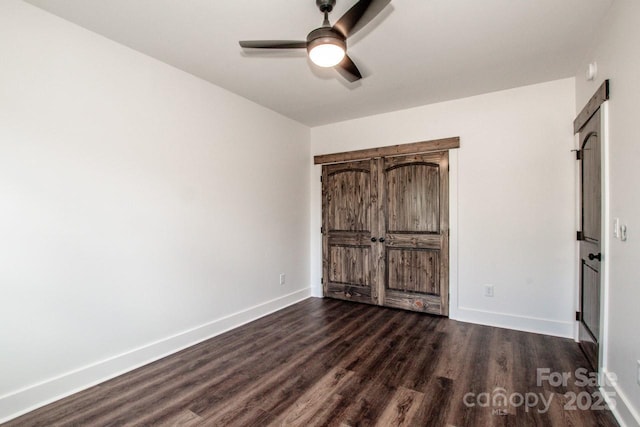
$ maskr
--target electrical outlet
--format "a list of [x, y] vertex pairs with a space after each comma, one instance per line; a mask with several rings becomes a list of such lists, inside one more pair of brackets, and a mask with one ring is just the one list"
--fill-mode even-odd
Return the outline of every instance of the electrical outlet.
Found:
[[484, 293], [485, 297], [494, 297], [494, 285], [485, 285], [485, 291]]
[[281, 285], [285, 285], [286, 279], [286, 275], [283, 273], [281, 273], [279, 277], [280, 286]]

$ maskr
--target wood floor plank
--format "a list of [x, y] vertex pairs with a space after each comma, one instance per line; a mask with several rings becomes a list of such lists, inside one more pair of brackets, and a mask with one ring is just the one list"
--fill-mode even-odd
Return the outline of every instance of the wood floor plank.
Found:
[[[492, 329], [489, 347], [493, 349], [493, 356], [489, 360], [487, 379], [487, 390], [493, 394], [503, 392], [507, 396], [515, 390], [513, 382], [514, 372], [514, 362], [511, 356], [513, 352], [513, 343], [507, 330], [500, 329]], [[503, 405], [498, 401], [495, 409], [503, 419], [495, 416], [494, 425], [504, 425], [509, 419], [509, 415], [514, 416], [516, 412], [515, 408], [507, 404]]]
[[[570, 340], [458, 322], [444, 318], [336, 300], [311, 298], [251, 323], [10, 421], [3, 426], [203, 426], [359, 426], [363, 425], [452, 426], [617, 426], [609, 411], [566, 410], [566, 393], [595, 392], [594, 388], [578, 386], [575, 381], [559, 386], [536, 383], [536, 368], [545, 368], [559, 372], [572, 372], [588, 364], [576, 343]], [[552, 401], [548, 411], [542, 412], [512, 405], [502, 408], [465, 403], [465, 396], [470, 392], [476, 400], [480, 393], [494, 391], [498, 386], [510, 393], [539, 393]]]
[[491, 350], [488, 344], [492, 328], [484, 326], [473, 328], [467, 348], [474, 348], [473, 352], [463, 351], [465, 356], [460, 366], [464, 366], [464, 374], [458, 374], [457, 379], [453, 380], [454, 390], [450, 403], [455, 406], [447, 421], [454, 425], [491, 425], [491, 409], [477, 405], [471, 407], [465, 403], [465, 397], [469, 392], [475, 396], [487, 391], [487, 376]]
[[[291, 399], [291, 392], [287, 389], [295, 387], [298, 381], [304, 381], [303, 374], [317, 375], [326, 369], [323, 358], [318, 356], [330, 350], [335, 350], [340, 347], [342, 340], [358, 340], [366, 336], [366, 331], [370, 329], [370, 321], [363, 321], [343, 324], [337, 337], [331, 336], [308, 345], [303, 346], [297, 353], [297, 358], [277, 372], [273, 372], [268, 376], [262, 377], [258, 383], [238, 399], [234, 400], [232, 405], [228, 405], [221, 411], [205, 411], [200, 414], [212, 423], [230, 424], [242, 413], [256, 405], [263, 405], [276, 393], [280, 393], [281, 399]], [[378, 318], [384, 315], [384, 311], [374, 313], [373, 319]], [[316, 360], [322, 360], [321, 364], [309, 362]], [[328, 357], [332, 356], [329, 352]]]
[[[314, 322], [304, 326], [294, 333], [285, 334], [290, 339], [296, 344], [292, 346], [277, 345], [284, 337], [260, 348], [258, 345], [254, 352], [239, 359], [237, 354], [226, 355], [219, 359], [206, 359], [205, 363], [189, 371], [188, 375], [181, 372], [172, 374], [170, 378], [173, 382], [170, 386], [173, 392], [178, 392], [181, 397], [179, 405], [183, 405], [201, 395], [210, 389], [215, 389], [217, 394], [225, 394], [227, 386], [244, 389], [249, 384], [254, 384], [256, 377], [271, 373], [271, 364], [259, 363], [268, 355], [280, 364], [284, 364], [298, 354], [298, 349], [312, 344], [323, 333], [322, 329], [316, 331], [318, 324]], [[122, 422], [136, 412], [140, 415], [139, 422], [143, 424], [149, 424], [158, 422], [171, 413], [172, 405], [176, 404], [175, 394], [159, 388], [149, 393], [145, 389], [145, 394], [143, 398], [134, 402], [121, 402], [117, 408], [108, 413], [103, 412], [99, 418], [89, 420], [98, 424], [102, 423], [105, 416], [116, 422]], [[359, 307], [350, 312], [346, 312], [341, 316], [334, 318], [332, 322], [341, 323], [351, 316], [357, 315]], [[148, 414], [143, 411], [150, 401], [162, 409], [152, 414]], [[242, 372], [245, 387], [238, 387], [236, 383], [238, 379], [236, 372]], [[194, 411], [205, 418], [207, 413]], [[232, 365], [235, 369], [229, 370], [228, 365]], [[330, 327], [332, 323], [327, 323], [326, 327]]]
[[388, 405], [383, 411], [376, 424], [387, 426], [410, 426], [414, 416], [418, 409], [420, 404], [424, 397], [424, 394], [416, 391], [400, 387], [391, 398]]
[[454, 394], [453, 380], [442, 377], [435, 377], [430, 382], [416, 411], [413, 415], [411, 421], [411, 425], [428, 425], [441, 426], [446, 425], [452, 406], [452, 397]]
[[341, 389], [345, 382], [351, 380], [356, 373], [337, 367], [335, 367], [296, 400], [290, 407], [288, 411], [283, 413], [273, 424], [290, 426], [310, 424], [314, 418], [320, 417], [327, 396], [336, 396], [339, 398], [329, 402], [329, 406], [336, 407], [342, 397], [334, 392], [337, 389]]
[[[514, 363], [522, 372], [515, 384], [516, 389], [515, 392], [522, 394], [531, 393], [538, 394], [548, 392], [544, 386], [537, 385], [537, 368], [544, 367], [545, 362], [540, 362], [539, 354], [535, 346], [535, 340], [540, 339], [541, 335], [531, 334], [518, 334], [516, 338], [516, 345], [514, 345]], [[534, 425], [553, 425], [548, 412], [542, 412], [530, 409], [525, 405], [520, 405], [516, 411], [516, 418], [520, 420], [526, 420], [527, 423]]]
[[470, 338], [474, 329], [473, 325], [465, 323], [459, 323], [452, 325], [448, 322], [439, 322], [438, 326], [436, 330], [444, 334], [444, 338], [439, 347], [440, 355], [436, 369], [434, 371], [434, 375], [438, 377], [448, 378], [455, 381], [459, 376], [466, 374], [465, 370], [460, 369], [470, 349]]
[[166, 427], [189, 427], [202, 425], [203, 419], [189, 410], [183, 410], [163, 423], [158, 424], [159, 426]]
[[395, 386], [390, 383], [390, 379], [397, 370], [402, 360], [406, 360], [406, 353], [400, 349], [405, 349], [409, 338], [408, 332], [415, 329], [421, 318], [416, 318], [411, 321], [405, 321], [399, 326], [394, 326], [394, 334], [385, 336], [380, 342], [375, 342], [372, 351], [365, 351], [367, 358], [363, 360], [360, 366], [349, 365], [349, 369], [355, 369], [359, 374], [359, 382], [351, 385], [352, 390], [347, 389], [339, 392], [355, 396], [354, 401], [344, 413], [345, 419], [352, 423], [366, 423], [370, 424], [377, 423], [385, 407], [389, 404], [396, 390]]

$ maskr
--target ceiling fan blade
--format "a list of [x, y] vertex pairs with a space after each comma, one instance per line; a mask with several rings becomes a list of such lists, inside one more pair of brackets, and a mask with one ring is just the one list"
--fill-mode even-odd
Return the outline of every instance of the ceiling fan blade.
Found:
[[389, 4], [391, 0], [360, 0], [339, 19], [335, 24], [333, 28], [337, 30], [346, 37], [349, 37], [366, 25], [372, 20]]
[[308, 46], [306, 41], [282, 40], [250, 40], [248, 41], [240, 41], [239, 43], [241, 47], [245, 48], [268, 49], [304, 49]]
[[354, 82], [359, 80], [363, 77], [355, 64], [347, 54], [344, 58], [339, 64], [334, 67], [344, 78], [353, 83]]

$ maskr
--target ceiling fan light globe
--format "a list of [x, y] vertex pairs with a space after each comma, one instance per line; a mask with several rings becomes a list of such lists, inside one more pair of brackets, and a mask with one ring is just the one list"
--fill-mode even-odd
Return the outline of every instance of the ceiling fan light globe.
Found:
[[333, 43], [323, 43], [313, 46], [309, 51], [309, 57], [313, 63], [321, 67], [332, 67], [337, 65], [345, 58], [345, 51], [343, 47]]

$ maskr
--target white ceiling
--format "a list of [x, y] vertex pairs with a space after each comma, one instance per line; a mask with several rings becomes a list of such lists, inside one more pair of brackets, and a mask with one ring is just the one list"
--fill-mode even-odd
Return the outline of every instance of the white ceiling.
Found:
[[[321, 25], [323, 17], [312, 0], [25, 0], [35, 5], [111, 39], [218, 85], [303, 123], [312, 126], [561, 78], [574, 75], [585, 54], [591, 35], [613, 0], [395, 0], [373, 21], [349, 40], [349, 53], [366, 78], [354, 84], [347, 83], [333, 69], [318, 69], [307, 60], [304, 51], [270, 52], [248, 55], [236, 43], [242, 39], [304, 39], [309, 31]], [[330, 18], [333, 24], [356, 0], [339, 0]]]

